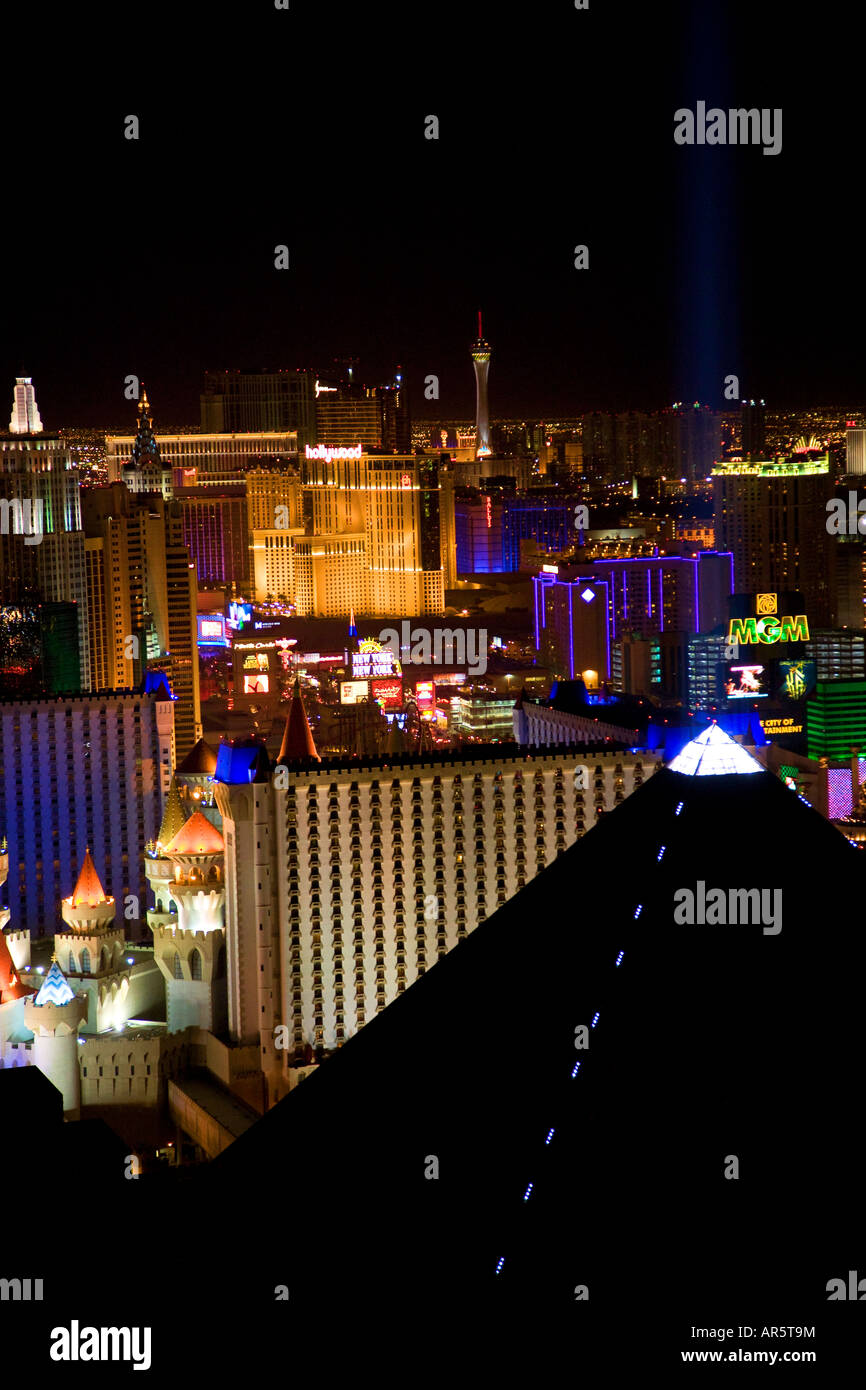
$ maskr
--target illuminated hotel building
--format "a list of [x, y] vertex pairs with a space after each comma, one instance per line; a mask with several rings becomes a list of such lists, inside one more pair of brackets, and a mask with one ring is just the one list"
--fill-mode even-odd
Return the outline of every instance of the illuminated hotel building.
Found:
[[302, 466], [302, 488], [311, 501], [312, 534], [295, 540], [295, 601], [299, 616], [341, 616], [351, 608], [361, 615], [417, 615], [442, 612], [444, 599], [439, 508], [438, 457], [365, 453], [359, 446], [308, 448]]
[[291, 528], [303, 527], [300, 475], [295, 467], [283, 464], [251, 469], [246, 476], [247, 501], [250, 533], [276, 528], [279, 507], [284, 507], [287, 526]]
[[[815, 663], [815, 675], [818, 682], [851, 681], [866, 681], [866, 634], [862, 631], [846, 629], [816, 630], [810, 627], [809, 641], [798, 644], [798, 659]], [[696, 635], [688, 638], [688, 704], [693, 709], [707, 709], [720, 701], [719, 676], [720, 663], [724, 661], [728, 637], [726, 633], [713, 635]]]
[[614, 662], [615, 646], [633, 637], [651, 637], [674, 633], [687, 634], [716, 627], [727, 617], [727, 601], [732, 585], [731, 555], [707, 550], [692, 557], [666, 556], [630, 559], [592, 560], [578, 566], [552, 566], [533, 578], [536, 651], [542, 652], [556, 674], [575, 679], [586, 667], [598, 672], [601, 680], [613, 679], [614, 688], [621, 689], [627, 673]]
[[792, 458], [718, 463], [713, 470], [715, 535], [718, 548], [734, 553], [734, 589], [741, 593], [796, 591], [802, 592], [811, 625], [829, 627], [834, 623], [834, 572], [835, 548], [828, 533], [826, 503], [833, 494], [835, 481], [828, 455], [803, 446]]
[[[39, 597], [47, 603], [76, 605], [78, 618], [79, 689], [90, 689], [89, 631], [87, 621], [87, 576], [81, 516], [80, 472], [72, 466], [68, 448], [57, 435], [38, 433], [0, 436], [0, 501], [8, 504], [3, 509], [4, 524], [0, 534], [0, 595], [5, 603], [32, 602]], [[24, 507], [30, 503], [30, 527], [18, 530], [12, 503]], [[5, 518], [7, 510], [11, 519], [8, 530]], [[35, 533], [41, 530], [41, 540], [34, 540]]]
[[455, 478], [449, 460], [441, 459], [439, 470], [439, 512], [441, 540], [441, 560], [443, 572], [443, 590], [455, 589], [457, 581], [457, 547], [455, 501]]
[[176, 488], [173, 496], [182, 516], [184, 541], [189, 551], [201, 587], [236, 584], [241, 592], [247, 591], [250, 575], [248, 506], [245, 488], [241, 485], [229, 486], [216, 487]]
[[297, 437], [293, 450], [315, 443], [316, 417], [316, 385], [314, 373], [302, 370], [255, 371], [210, 371], [205, 373], [204, 387], [201, 398], [201, 434], [222, 437], [233, 434], [256, 434], [289, 433]]
[[472, 347], [471, 353], [475, 372], [476, 384], [476, 456], [483, 457], [491, 453], [488, 401], [488, 377], [491, 352], [490, 346], [483, 337], [482, 328], [482, 317], [480, 309], [478, 315], [478, 338]]
[[101, 672], [121, 669], [127, 673], [123, 685], [140, 684], [148, 668], [165, 672], [175, 696], [175, 762], [182, 759], [201, 735], [199, 675], [197, 648], [197, 584], [195, 570], [184, 537], [184, 505], [156, 494], [137, 494], [117, 483], [104, 488], [88, 489], [83, 495], [89, 566], [88, 615], [99, 646]]
[[0, 701], [0, 827], [8, 839], [10, 899], [14, 920], [31, 928], [35, 934], [53, 934], [57, 904], [75, 882], [88, 845], [116, 902], [123, 903], [127, 894], [135, 894], [144, 907], [146, 886], [141, 863], [145, 845], [159, 825], [161, 799], [171, 776], [172, 732], [175, 705], [162, 683], [153, 693], [119, 691], [27, 701]]
[[337, 1046], [401, 993], [642, 782], [655, 763], [654, 757], [598, 745], [539, 751], [481, 746], [456, 752], [318, 761], [296, 727], [287, 738], [273, 774], [262, 751], [222, 746], [214, 786], [225, 838], [226, 934], [232, 948], [229, 969], [229, 1035], [237, 1043], [259, 1044], [272, 1100], [284, 1089], [288, 1053], [274, 1048], [274, 1027], [286, 1022], [291, 1045]]
[[21, 377], [16, 379], [13, 397], [13, 405], [9, 428], [12, 434], [34, 434], [43, 432], [43, 425], [36, 401], [32, 378]]
[[[296, 455], [298, 446], [297, 435], [294, 431], [239, 434], [156, 434], [162, 464], [171, 469], [173, 485], [185, 487], [242, 484], [249, 469], [259, 466], [264, 461]], [[106, 436], [106, 463], [109, 483], [125, 479], [128, 471], [133, 482], [136, 476], [135, 466], [131, 464], [135, 436]]]
[[410, 453], [412, 445], [408, 397], [401, 372], [397, 372], [391, 382], [381, 386], [366, 387], [352, 380], [353, 369], [350, 365], [348, 377], [332, 387], [316, 382], [316, 444], [325, 445], [362, 444], [365, 450], [387, 450], [399, 453]]
[[126, 531], [124, 518], [106, 518], [102, 526], [102, 535], [85, 538], [88, 595], [87, 614], [89, 636], [92, 688], [97, 691], [130, 688], [135, 682], [135, 663], [128, 651], [127, 638], [133, 633], [127, 568]]
[[846, 474], [866, 474], [866, 429], [860, 428], [848, 428], [846, 432]]
[[251, 470], [247, 477], [247, 501], [253, 596], [256, 601], [262, 602], [282, 596], [290, 600], [295, 591], [295, 538], [304, 534], [303, 504], [299, 474], [294, 468], [274, 467]]
[[866, 748], [866, 680], [838, 680], [818, 681], [806, 704], [808, 756], [812, 758], [848, 759]]

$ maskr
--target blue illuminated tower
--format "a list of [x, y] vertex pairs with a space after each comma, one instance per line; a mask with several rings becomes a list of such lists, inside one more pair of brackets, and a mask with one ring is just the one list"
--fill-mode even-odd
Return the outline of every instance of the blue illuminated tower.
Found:
[[471, 349], [476, 379], [477, 402], [476, 417], [476, 457], [481, 458], [490, 455], [489, 422], [487, 388], [488, 369], [491, 352], [490, 345], [483, 339], [482, 328], [482, 314], [478, 310], [478, 338]]

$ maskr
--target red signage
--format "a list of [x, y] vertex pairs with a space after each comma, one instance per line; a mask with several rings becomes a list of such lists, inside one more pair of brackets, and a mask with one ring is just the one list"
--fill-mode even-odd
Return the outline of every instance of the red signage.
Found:
[[412, 485], [412, 479], [410, 474], [403, 474], [401, 477], [401, 487], [404, 489], [409, 489]]
[[371, 691], [374, 699], [378, 701], [384, 709], [398, 709], [402, 707], [403, 701], [403, 693], [402, 680], [392, 680], [380, 679], [371, 681]]
[[432, 707], [435, 701], [435, 687], [433, 681], [421, 681], [416, 684], [416, 699], [419, 707]]

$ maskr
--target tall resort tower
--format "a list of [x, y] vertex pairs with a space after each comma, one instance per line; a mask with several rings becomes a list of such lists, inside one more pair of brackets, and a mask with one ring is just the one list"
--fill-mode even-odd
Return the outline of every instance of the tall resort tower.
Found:
[[472, 348], [472, 358], [475, 372], [477, 405], [476, 410], [476, 458], [486, 457], [491, 454], [490, 441], [487, 384], [491, 347], [484, 339], [482, 331], [482, 314], [478, 310], [478, 338]]

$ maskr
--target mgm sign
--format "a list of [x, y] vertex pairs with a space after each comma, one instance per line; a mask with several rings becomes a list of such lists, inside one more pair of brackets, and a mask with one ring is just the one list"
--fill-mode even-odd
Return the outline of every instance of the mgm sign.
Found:
[[810, 636], [807, 618], [803, 615], [778, 617], [777, 612], [777, 594], [757, 594], [756, 599], [756, 617], [731, 618], [729, 624], [728, 643], [762, 644], [774, 644], [780, 642], [790, 642], [809, 641]]

